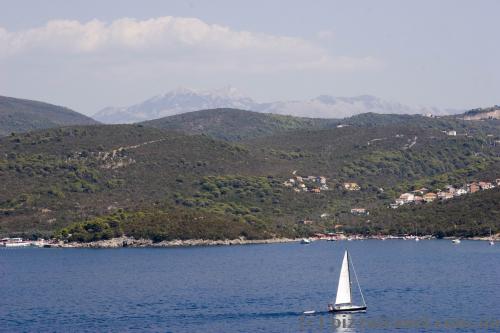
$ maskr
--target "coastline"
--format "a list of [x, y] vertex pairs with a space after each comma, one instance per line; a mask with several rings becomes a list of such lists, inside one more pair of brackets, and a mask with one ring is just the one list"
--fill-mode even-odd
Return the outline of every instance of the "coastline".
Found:
[[256, 240], [250, 240], [242, 238], [229, 240], [216, 240], [200, 239], [178, 240], [156, 242], [156, 243], [149, 239], [136, 239], [128, 237], [120, 237], [107, 240], [103, 240], [85, 243], [77, 242], [71, 242], [67, 243], [61, 242], [52, 245], [49, 247], [68, 248], [124, 248], [128, 247], [137, 248], [158, 248], [181, 247], [204, 246], [224, 246], [239, 245], [262, 244], [284, 243], [297, 242], [301, 239], [281, 238], [276, 238]]
[[[213, 246], [228, 246], [260, 244], [270, 244], [300, 242], [305, 238], [280, 238], [258, 239], [249, 240], [244, 238], [219, 240], [201, 239], [194, 239], [182, 240], [178, 239], [169, 241], [154, 242], [150, 239], [135, 239], [131, 237], [122, 236], [122, 237], [115, 238], [90, 242], [70, 242], [52, 239], [48, 240], [28, 241], [21, 241], [9, 246], [0, 244], [0, 247], [25, 247], [54, 248], [88, 248], [101, 249], [124, 248], [128, 247], [133, 248], [161, 248], [184, 247]], [[386, 240], [398, 240], [415, 241], [415, 236], [406, 237], [400, 236], [368, 236], [354, 235], [348, 237], [344, 236], [333, 239], [329, 238], [312, 237], [306, 238], [312, 241], [330, 240], [339, 241], [352, 241], [375, 240], [385, 241]], [[459, 239], [463, 240], [480, 241], [489, 241], [500, 242], [499, 233], [491, 238], [489, 237], [464, 237]], [[428, 235], [424, 236], [419, 236], [419, 240], [424, 240], [437, 239], [433, 236]], [[444, 237], [443, 240], [450, 241], [457, 237]]]
[[[57, 248], [100, 248], [104, 249], [109, 248], [124, 248], [128, 247], [135, 248], [160, 248], [183, 247], [208, 246], [224, 246], [241, 245], [264, 244], [289, 243], [294, 242], [300, 242], [303, 238], [280, 238], [260, 239], [250, 240], [242, 238], [227, 240], [192, 239], [186, 240], [177, 240], [157, 242], [156, 243], [149, 239], [136, 239], [129, 237], [120, 237], [107, 240], [101, 240], [87, 243], [79, 242], [70, 242], [66, 243], [62, 241], [56, 243], [50, 244], [50, 247]], [[462, 238], [463, 240], [484, 241], [489, 241], [490, 237], [473, 237], [469, 238]], [[353, 240], [375, 239], [376, 241], [378, 238], [369, 237], [365, 238], [359, 238]], [[444, 237], [443, 240], [451, 240], [455, 237]], [[431, 239], [433, 237], [422, 238], [422, 240]], [[395, 236], [391, 239], [403, 239]], [[323, 240], [313, 237], [312, 240]], [[495, 236], [494, 241], [499, 241]], [[337, 239], [340, 240], [348, 240], [346, 239]]]

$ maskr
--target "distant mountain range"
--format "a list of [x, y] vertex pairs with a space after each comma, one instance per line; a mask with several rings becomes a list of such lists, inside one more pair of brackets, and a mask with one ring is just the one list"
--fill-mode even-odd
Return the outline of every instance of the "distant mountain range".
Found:
[[188, 112], [206, 109], [229, 108], [302, 117], [327, 118], [343, 118], [358, 114], [369, 112], [391, 114], [428, 114], [441, 115], [455, 113], [455, 110], [445, 110], [432, 107], [413, 107], [394, 102], [389, 102], [373, 96], [365, 95], [353, 97], [335, 97], [327, 95], [322, 95], [309, 100], [281, 101], [266, 103], [260, 103], [240, 93], [233, 86], [211, 91], [200, 91], [191, 89], [181, 88], [151, 98], [143, 102], [127, 107], [108, 107], [94, 114], [95, 119], [104, 123], [131, 123], [145, 121]]
[[96, 113], [93, 117], [101, 122], [114, 124], [123, 123], [131, 123], [145, 121], [188, 112], [207, 109], [226, 108], [260, 111], [259, 104], [249, 98], [242, 95], [234, 88], [227, 88], [211, 91], [199, 91], [183, 88], [179, 88], [167, 93], [153, 97], [141, 103], [133, 105], [129, 107], [108, 107]]
[[11, 97], [0, 96], [0, 136], [4, 136], [14, 132], [26, 132], [34, 130], [41, 129], [72, 125], [87, 125], [98, 124], [98, 122], [89, 117], [83, 115], [67, 108], [42, 102], [24, 99], [20, 99]]

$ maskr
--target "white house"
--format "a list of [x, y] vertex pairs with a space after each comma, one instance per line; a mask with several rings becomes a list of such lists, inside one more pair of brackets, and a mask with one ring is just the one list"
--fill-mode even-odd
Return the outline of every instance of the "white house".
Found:
[[403, 200], [406, 203], [415, 201], [414, 200], [414, 194], [410, 193], [404, 193], [400, 195], [399, 199]]

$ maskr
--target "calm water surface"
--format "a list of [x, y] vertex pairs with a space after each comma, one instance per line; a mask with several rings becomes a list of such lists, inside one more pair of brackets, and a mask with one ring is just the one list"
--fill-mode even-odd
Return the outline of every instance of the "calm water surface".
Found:
[[[315, 242], [309, 246], [296, 243], [240, 246], [156, 249], [0, 249], [0, 331], [9, 332], [149, 331], [160, 332], [327, 332], [392, 331], [409, 332], [500, 331], [500, 299], [500, 243], [490, 247], [486, 242], [463, 241], [459, 246], [444, 240], [422, 241], [418, 242], [397, 240], [371, 241]], [[325, 312], [327, 304], [335, 295], [342, 256], [345, 247], [349, 248], [368, 306], [368, 313], [345, 316], [334, 316]], [[447, 320], [449, 327], [461, 326], [463, 329], [430, 326]], [[321, 312], [313, 316], [301, 315], [306, 309]], [[480, 327], [481, 323], [496, 327], [485, 329]]]

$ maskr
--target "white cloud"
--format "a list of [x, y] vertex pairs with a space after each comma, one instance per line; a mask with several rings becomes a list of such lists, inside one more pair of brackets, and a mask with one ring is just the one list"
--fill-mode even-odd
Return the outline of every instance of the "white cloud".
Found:
[[84, 23], [68, 20], [53, 20], [41, 27], [13, 32], [0, 28], [0, 60], [6, 65], [15, 58], [37, 58], [37, 61], [50, 62], [57, 58], [78, 66], [83, 58], [87, 65], [112, 64], [117, 67], [138, 65], [142, 62], [156, 63], [162, 68], [176, 67], [193, 68], [200, 70], [224, 70], [249, 72], [302, 70], [347, 71], [370, 70], [379, 68], [381, 62], [371, 57], [354, 57], [333, 55], [320, 46], [309, 41], [299, 38], [232, 30], [227, 27], [215, 24], [208, 24], [197, 18], [184, 18], [167, 16], [145, 20], [122, 18], [109, 23], [94, 20]]

